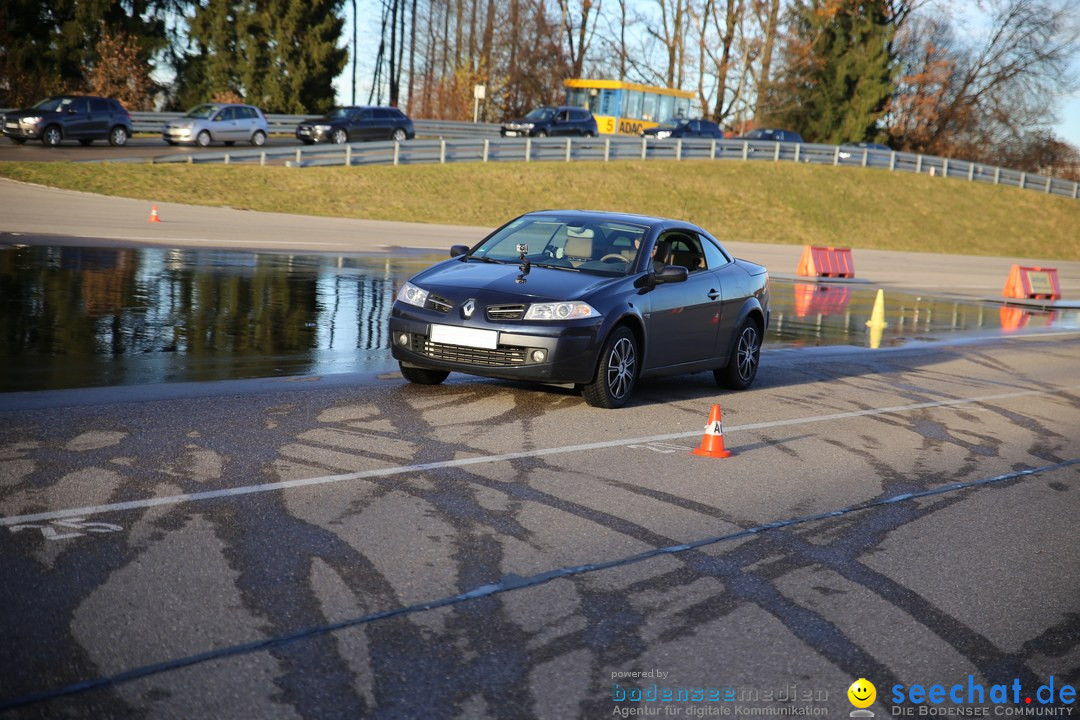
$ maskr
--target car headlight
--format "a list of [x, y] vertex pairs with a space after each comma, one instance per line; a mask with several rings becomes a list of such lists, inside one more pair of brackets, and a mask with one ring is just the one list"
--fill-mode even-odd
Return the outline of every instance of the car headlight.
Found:
[[667, 138], [671, 136], [671, 131], [661, 130], [656, 132], [656, 139], [663, 139]]
[[530, 130], [534, 128], [535, 127], [535, 123], [522, 123], [517, 127], [520, 129], [526, 130]]
[[407, 281], [398, 292], [397, 299], [401, 302], [419, 307], [424, 307], [429, 296], [429, 292], [418, 287]]
[[315, 125], [314, 128], [316, 131], [323, 132], [329, 132], [333, 127], [329, 125], [322, 124], [318, 125]]
[[43, 120], [42, 116], [33, 116], [29, 117], [24, 117], [22, 120], [23, 123], [28, 124], [38, 124]]
[[525, 320], [563, 320], [589, 318], [596, 318], [602, 316], [599, 312], [587, 303], [576, 301], [572, 302], [544, 303], [531, 304], [524, 317]]

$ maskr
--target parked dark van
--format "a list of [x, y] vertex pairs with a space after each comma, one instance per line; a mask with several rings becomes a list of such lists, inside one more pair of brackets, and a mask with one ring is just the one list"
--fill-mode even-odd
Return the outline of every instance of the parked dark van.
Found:
[[724, 134], [720, 127], [714, 122], [704, 119], [694, 119], [675, 118], [662, 122], [657, 126], [643, 130], [641, 134], [643, 137], [659, 139], [672, 138], [697, 138], [724, 139]]
[[296, 128], [296, 137], [305, 144], [324, 142], [339, 144], [349, 142], [373, 140], [387, 140], [402, 141], [416, 137], [412, 120], [396, 107], [349, 106], [337, 108], [322, 118], [304, 119]]
[[500, 134], [505, 137], [587, 136], [592, 138], [598, 134], [597, 124], [591, 112], [583, 108], [560, 106], [541, 106], [528, 113], [523, 119], [512, 121], [502, 124]]
[[116, 99], [75, 95], [58, 95], [46, 99], [27, 109], [8, 111], [3, 114], [2, 124], [3, 134], [17, 144], [22, 144], [29, 140], [39, 140], [47, 146], [55, 147], [65, 140], [77, 140], [84, 145], [90, 145], [94, 140], [107, 139], [112, 146], [124, 146], [133, 133], [131, 116]]

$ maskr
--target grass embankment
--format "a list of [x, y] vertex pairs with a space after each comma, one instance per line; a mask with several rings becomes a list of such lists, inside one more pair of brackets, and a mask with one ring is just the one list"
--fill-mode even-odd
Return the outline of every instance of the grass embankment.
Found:
[[692, 161], [459, 164], [424, 166], [298, 169], [281, 167], [38, 163], [0, 163], [0, 176], [64, 188], [164, 202], [178, 202], [314, 215], [468, 225], [495, 226], [522, 212], [546, 208], [579, 208], [626, 211], [686, 219], [704, 226], [723, 240], [783, 243], [1049, 259], [1080, 259], [1080, 201], [1011, 188], [861, 168], [841, 168], [788, 164]]

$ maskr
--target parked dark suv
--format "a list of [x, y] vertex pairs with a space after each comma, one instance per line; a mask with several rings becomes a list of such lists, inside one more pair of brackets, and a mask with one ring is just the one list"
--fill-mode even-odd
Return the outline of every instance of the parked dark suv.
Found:
[[558, 136], [596, 136], [598, 131], [596, 122], [591, 112], [587, 109], [572, 107], [542, 106], [531, 111], [522, 119], [508, 122], [503, 124], [500, 132], [503, 137], [521, 137], [530, 136], [535, 137]]
[[800, 134], [790, 130], [770, 129], [755, 129], [742, 136], [733, 139], [757, 140], [777, 142], [802, 143], [803, 139]]
[[658, 139], [673, 138], [700, 138], [721, 139], [725, 138], [723, 132], [715, 122], [703, 119], [691, 119], [675, 118], [666, 121], [655, 127], [646, 129], [641, 133], [643, 137], [650, 137]]
[[64, 140], [77, 140], [84, 145], [90, 145], [94, 140], [107, 139], [113, 146], [124, 146], [133, 132], [131, 116], [117, 100], [91, 96], [61, 95], [43, 100], [30, 109], [7, 111], [2, 120], [3, 134], [19, 145], [33, 139], [39, 139], [47, 146], [57, 146]]
[[339, 144], [356, 141], [373, 140], [389, 140], [400, 141], [415, 138], [413, 122], [397, 107], [340, 107], [323, 117], [303, 120], [296, 128], [296, 137], [304, 143], [328, 142]]

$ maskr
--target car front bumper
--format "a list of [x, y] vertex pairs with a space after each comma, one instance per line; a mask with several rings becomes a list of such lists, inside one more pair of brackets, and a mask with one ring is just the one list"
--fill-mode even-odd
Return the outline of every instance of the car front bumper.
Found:
[[325, 130], [319, 130], [310, 126], [302, 126], [297, 128], [295, 135], [300, 140], [304, 142], [332, 142], [332, 134], [336, 128]]
[[436, 324], [454, 324], [446, 319], [424, 317], [395, 303], [389, 324], [392, 356], [406, 365], [490, 377], [550, 383], [588, 383], [595, 375], [599, 351], [597, 335], [601, 322], [540, 325], [524, 323], [509, 329], [505, 326], [476, 326], [499, 332], [496, 349], [490, 349], [440, 343], [431, 341], [431, 325]]
[[26, 123], [16, 120], [9, 120], [5, 119], [2, 130], [4, 136], [27, 140], [32, 139], [36, 139], [40, 137], [39, 124], [35, 123]]

